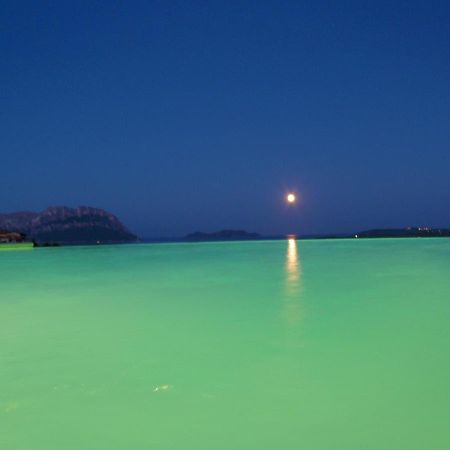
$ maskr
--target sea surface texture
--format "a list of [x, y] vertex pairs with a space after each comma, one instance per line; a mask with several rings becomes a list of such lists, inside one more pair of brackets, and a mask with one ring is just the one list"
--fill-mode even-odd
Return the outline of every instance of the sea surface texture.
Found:
[[450, 446], [450, 239], [432, 239], [388, 239], [370, 240], [276, 241], [43, 248], [0, 252], [0, 450], [447, 450]]

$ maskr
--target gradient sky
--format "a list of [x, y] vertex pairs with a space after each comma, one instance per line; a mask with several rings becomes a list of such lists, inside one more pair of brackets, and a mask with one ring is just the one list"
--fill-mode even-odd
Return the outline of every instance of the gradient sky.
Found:
[[[266, 234], [343, 232], [376, 227], [396, 227], [411, 225], [450, 226], [450, 2], [446, 1], [272, 1], [83, 1], [56, 1], [50, 2], [0, 1], [0, 211], [40, 210], [49, 205], [92, 205], [110, 210], [141, 237], [176, 236], [197, 230], [210, 231], [223, 228], [241, 228]], [[288, 188], [301, 193], [301, 201], [295, 209], [287, 209], [282, 200]]]

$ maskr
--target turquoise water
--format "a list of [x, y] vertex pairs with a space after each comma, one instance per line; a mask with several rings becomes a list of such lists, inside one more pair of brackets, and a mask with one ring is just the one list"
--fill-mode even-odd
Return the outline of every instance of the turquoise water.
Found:
[[450, 444], [450, 239], [283, 241], [48, 248], [0, 252], [0, 449], [9, 450], [223, 450], [449, 450]]

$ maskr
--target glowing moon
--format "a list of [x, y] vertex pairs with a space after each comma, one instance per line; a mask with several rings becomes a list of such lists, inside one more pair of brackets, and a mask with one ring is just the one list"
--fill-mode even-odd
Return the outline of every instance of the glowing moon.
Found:
[[289, 193], [286, 198], [287, 202], [291, 204], [295, 202], [296, 201], [296, 197], [295, 194], [291, 193]]

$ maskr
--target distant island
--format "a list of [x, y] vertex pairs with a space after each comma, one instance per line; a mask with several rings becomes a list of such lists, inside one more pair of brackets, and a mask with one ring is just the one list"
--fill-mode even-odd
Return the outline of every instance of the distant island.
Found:
[[[441, 228], [437, 229], [428, 227], [409, 227], [403, 228], [372, 229], [350, 234], [332, 234], [310, 235], [303, 235], [299, 234], [295, 235], [297, 239], [330, 239], [369, 238], [402, 238], [425, 237], [450, 237], [450, 229]], [[249, 232], [242, 230], [223, 230], [211, 233], [199, 232], [195, 232], [187, 235], [181, 240], [194, 242], [199, 241], [217, 241], [240, 240], [251, 240], [286, 239], [285, 235], [263, 236], [257, 233]]]
[[4, 240], [13, 240], [20, 241], [26, 239], [35, 241], [38, 245], [71, 244], [117, 243], [138, 241], [138, 237], [128, 230], [119, 220], [116, 216], [102, 209], [84, 206], [73, 208], [62, 206], [52, 206], [41, 212], [19, 212], [8, 214], [0, 214], [0, 229]]
[[354, 238], [396, 238], [419, 237], [450, 237], [450, 229], [439, 229], [427, 227], [406, 227], [408, 228], [394, 229], [375, 229], [364, 231], [354, 234]]
[[248, 232], [244, 230], [232, 230], [228, 229], [210, 233], [200, 232], [195, 232], [187, 235], [184, 239], [188, 241], [217, 241], [240, 240], [251, 240], [260, 239], [261, 237], [258, 233], [254, 233]]

